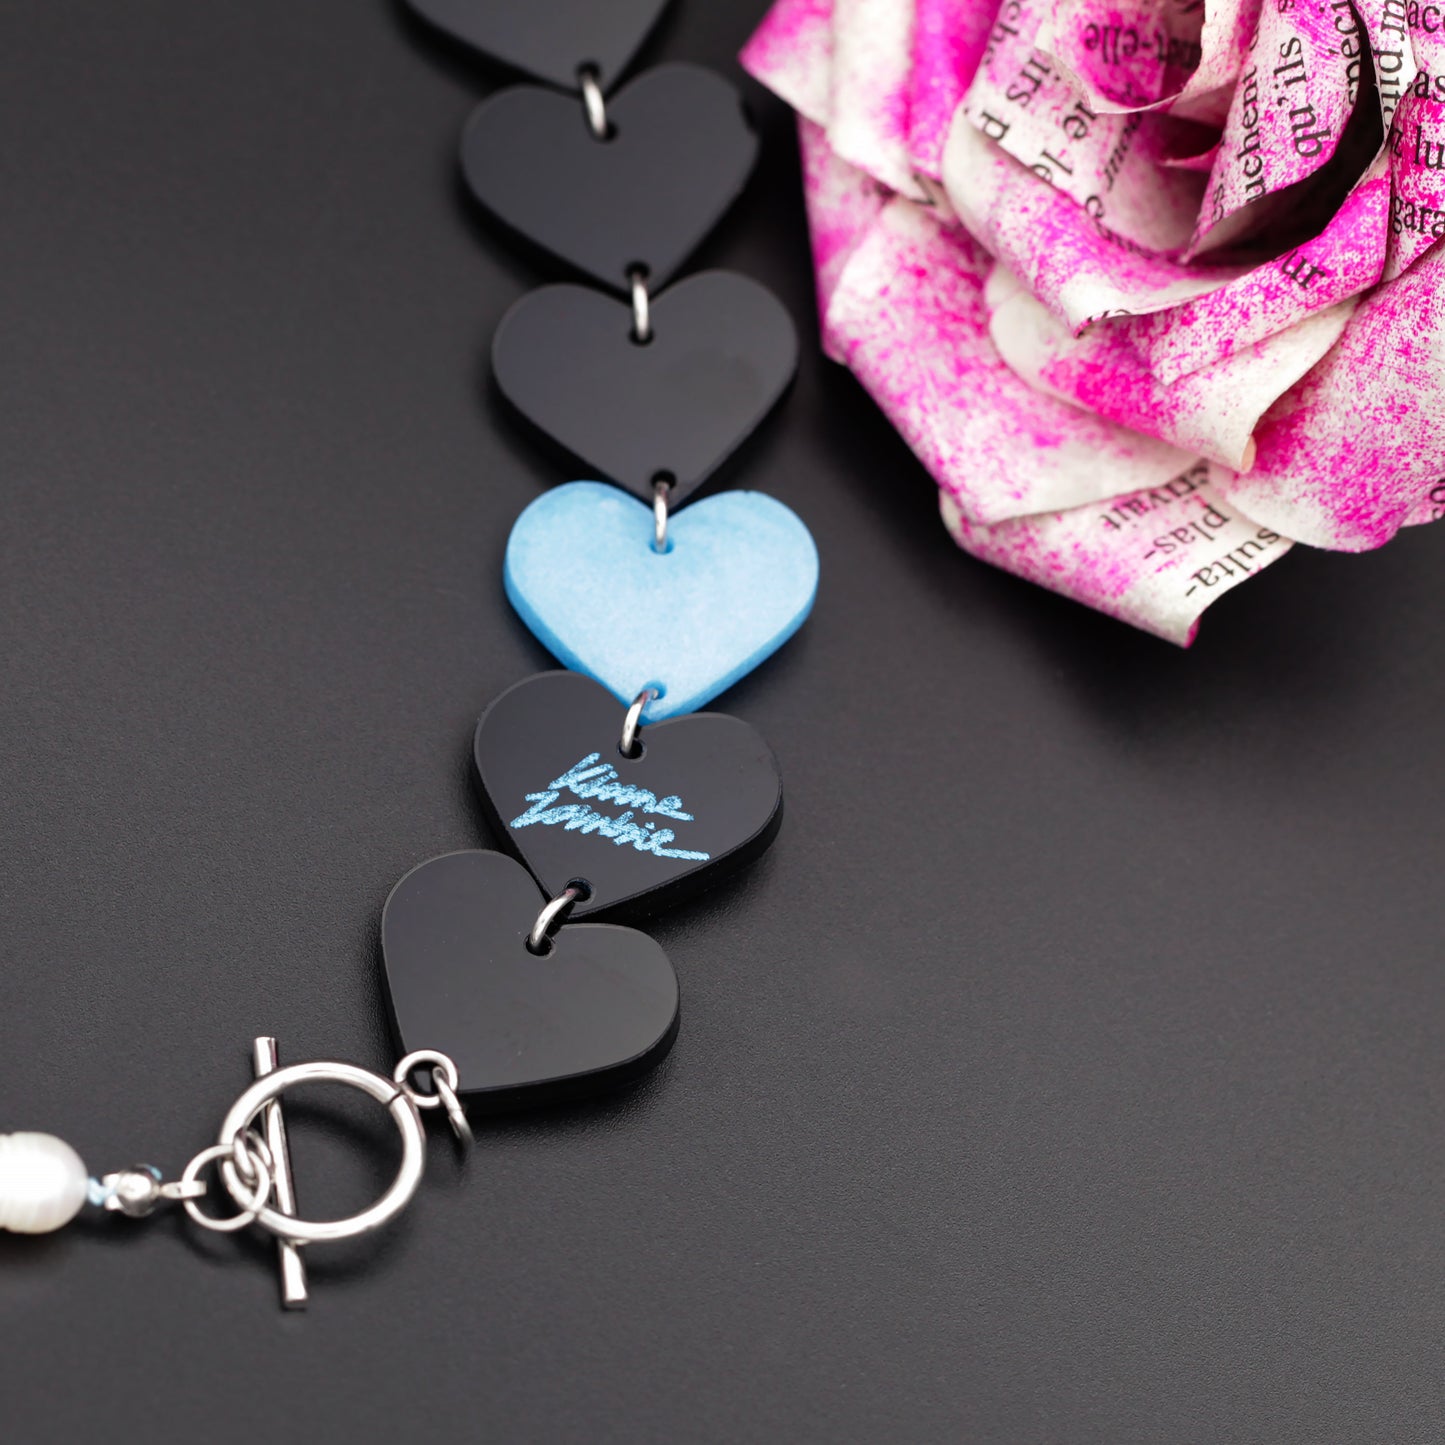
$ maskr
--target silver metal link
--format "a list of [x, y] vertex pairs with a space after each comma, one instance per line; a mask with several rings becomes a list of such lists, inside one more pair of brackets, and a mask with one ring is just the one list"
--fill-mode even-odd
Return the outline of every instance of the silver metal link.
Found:
[[434, 1080], [441, 1079], [454, 1089], [459, 1085], [459, 1078], [455, 1063], [446, 1055], [436, 1050], [419, 1050], [406, 1055], [397, 1065], [392, 1076], [396, 1084], [412, 1101], [417, 1108], [424, 1111], [442, 1107], [444, 1102], [439, 1093], [424, 1093], [414, 1087], [410, 1080], [411, 1074], [420, 1068], [429, 1067]]
[[640, 345], [650, 341], [653, 335], [650, 316], [650, 299], [646, 283], [647, 273], [645, 268], [633, 268], [629, 273], [633, 319], [632, 340]]
[[588, 127], [595, 140], [607, 140], [611, 133], [603, 95], [596, 70], [590, 67], [584, 67], [577, 73]]
[[[474, 1142], [474, 1136], [456, 1091], [459, 1087], [459, 1075], [455, 1063], [448, 1055], [436, 1050], [419, 1050], [406, 1055], [397, 1065], [392, 1077], [418, 1110], [426, 1111], [444, 1107], [453, 1131], [465, 1152]], [[429, 1068], [434, 1092], [424, 1093], [411, 1084], [411, 1075], [420, 1068]]]
[[[220, 1218], [206, 1214], [192, 1196], [182, 1199], [183, 1207], [195, 1223], [213, 1232], [228, 1233], [237, 1231], [257, 1222], [271, 1195], [275, 1165], [274, 1159], [266, 1142], [256, 1131], [248, 1128], [233, 1137], [203, 1151], [194, 1157], [183, 1172], [181, 1183], [189, 1186], [197, 1182], [200, 1171], [212, 1162], [223, 1161], [223, 1183], [240, 1210], [234, 1217]], [[232, 1169], [238, 1177], [227, 1177], [225, 1169]], [[237, 1166], [244, 1159], [244, 1169]]]
[[469, 1151], [475, 1143], [474, 1135], [464, 1109], [454, 1089], [439, 1072], [434, 1072], [433, 1081], [437, 1094], [442, 1100], [450, 1125], [463, 1153]]
[[527, 940], [527, 946], [533, 953], [540, 954], [547, 952], [551, 934], [565, 919], [575, 904], [583, 895], [583, 890], [575, 886], [569, 886], [542, 907]]
[[657, 689], [649, 687], [641, 690], [633, 700], [626, 712], [620, 739], [620, 750], [623, 756], [629, 758], [636, 756], [637, 741], [641, 725], [641, 716], [646, 706], [660, 695]]
[[[248, 1130], [237, 1135], [232, 1145], [232, 1162], [238, 1175], [249, 1188], [254, 1189], [261, 1183], [261, 1166], [252, 1153], [251, 1140], [263, 1142], [255, 1131]], [[267, 1173], [274, 1173], [275, 1164], [273, 1155], [270, 1163], [266, 1168]], [[269, 1142], [265, 1146], [269, 1155]]]
[[665, 553], [668, 549], [667, 533], [669, 517], [669, 505], [670, 485], [668, 481], [659, 479], [654, 482], [653, 510], [654, 514], [654, 534], [653, 550], [658, 553]]

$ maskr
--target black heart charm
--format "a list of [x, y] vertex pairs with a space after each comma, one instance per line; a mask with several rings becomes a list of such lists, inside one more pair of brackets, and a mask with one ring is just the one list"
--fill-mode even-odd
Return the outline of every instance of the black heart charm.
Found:
[[747, 180], [758, 146], [735, 87], [713, 72], [688, 64], [668, 64], [642, 74], [606, 104], [611, 134], [604, 139], [592, 135], [577, 98], [535, 87], [518, 87], [498, 93], [475, 110], [462, 136], [461, 159], [465, 180], [478, 201], [509, 228], [605, 284], [624, 291], [630, 289], [629, 271], [643, 266], [651, 289], [660, 289], [727, 210]]
[[797, 338], [789, 315], [771, 293], [751, 279], [728, 272], [705, 272], [684, 279], [655, 300], [652, 310], [653, 339], [645, 345], [631, 340], [631, 309], [589, 288], [567, 285], [543, 287], [519, 300], [504, 317], [492, 342], [494, 371], [501, 391], [528, 420], [598, 472], [650, 503], [659, 473], [671, 479], [671, 502], [679, 503], [755, 430], [786, 389], [797, 363]]
[[552, 936], [550, 952], [532, 953], [526, 940], [545, 901], [524, 869], [512, 859], [496, 852], [470, 851], [434, 858], [413, 869], [394, 887], [383, 912], [382, 939], [391, 1016], [401, 1050], [438, 1049], [451, 1057], [458, 1068], [459, 1090], [472, 1106], [496, 1110], [575, 1097], [636, 1078], [659, 1063], [673, 1044], [678, 1020], [678, 984], [672, 965], [659, 945], [642, 933], [608, 924], [566, 925]]
[[574, 909], [573, 916], [652, 912], [675, 902], [765, 851], [781, 823], [782, 785], [771, 750], [753, 728], [732, 716], [704, 713], [670, 719], [642, 728], [640, 757], [626, 758], [619, 749], [624, 709], [603, 686], [579, 674], [552, 671], [522, 681], [497, 698], [480, 719], [473, 751], [489, 821], [552, 897], [574, 881], [586, 881], [591, 894]]
[[537, 78], [567, 88], [576, 88], [580, 67], [595, 67], [604, 90], [615, 82], [665, 8], [667, 0], [407, 0], [413, 10], [425, 20], [478, 51]]

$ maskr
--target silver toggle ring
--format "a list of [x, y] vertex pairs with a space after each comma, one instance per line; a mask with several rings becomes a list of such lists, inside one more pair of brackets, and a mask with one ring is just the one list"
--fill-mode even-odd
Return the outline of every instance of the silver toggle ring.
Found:
[[620, 739], [620, 751], [624, 757], [633, 758], [637, 756], [637, 746], [642, 714], [647, 705], [661, 696], [656, 688], [649, 687], [641, 690], [627, 709]]
[[[420, 1115], [409, 1094], [394, 1081], [355, 1065], [333, 1062], [310, 1062], [280, 1068], [260, 1078], [239, 1096], [223, 1120], [216, 1147], [194, 1160], [186, 1176], [212, 1158], [221, 1159], [220, 1172], [225, 1188], [261, 1229], [295, 1244], [338, 1241], [366, 1233], [385, 1225], [403, 1210], [415, 1194], [424, 1172], [425, 1137]], [[250, 1138], [253, 1125], [267, 1105], [295, 1086], [314, 1083], [335, 1083], [357, 1090], [385, 1106], [401, 1136], [403, 1161], [391, 1187], [369, 1208], [341, 1220], [317, 1222], [292, 1217], [268, 1205], [274, 1164], [269, 1151]], [[248, 1135], [248, 1151], [261, 1159], [264, 1183], [253, 1192], [238, 1170], [233, 1150], [241, 1135]], [[227, 1228], [241, 1227], [227, 1220]]]
[[560, 925], [575, 904], [583, 895], [584, 889], [570, 884], [556, 897], [547, 902], [540, 911], [527, 940], [528, 949], [535, 954], [542, 954], [549, 951], [549, 941], [554, 928]]

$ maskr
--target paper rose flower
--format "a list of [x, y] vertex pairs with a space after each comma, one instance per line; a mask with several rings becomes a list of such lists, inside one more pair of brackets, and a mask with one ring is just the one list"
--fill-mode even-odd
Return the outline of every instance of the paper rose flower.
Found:
[[1445, 0], [952, 0], [780, 0], [744, 52], [745, 67], [798, 110], [825, 349], [853, 370], [940, 484], [943, 518], [960, 545], [980, 557], [1174, 641], [1188, 644], [1206, 604], [1282, 556], [1292, 543], [1362, 551], [1445, 511], [1445, 260]]

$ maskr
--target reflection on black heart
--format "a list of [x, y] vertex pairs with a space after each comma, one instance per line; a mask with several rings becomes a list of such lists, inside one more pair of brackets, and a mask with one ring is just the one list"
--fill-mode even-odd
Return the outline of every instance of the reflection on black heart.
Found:
[[668, 3], [664, 0], [539, 0], [407, 0], [413, 10], [425, 20], [464, 43], [498, 61], [564, 88], [576, 88], [580, 66], [594, 66], [604, 89], [610, 87], [636, 51]]
[[659, 945], [641, 932], [608, 924], [567, 924], [554, 934], [550, 953], [531, 953], [526, 939], [545, 900], [525, 870], [511, 858], [495, 852], [470, 851], [434, 858], [412, 870], [394, 887], [383, 912], [382, 940], [391, 1016], [401, 1052], [436, 1048], [454, 1059], [469, 1107], [493, 1110], [568, 1099], [634, 1079], [660, 1063], [671, 1047], [678, 1026], [678, 985], [671, 963]]
[[493, 368], [502, 393], [532, 423], [597, 471], [651, 504], [658, 473], [672, 477], [671, 500], [679, 503], [755, 430], [786, 389], [797, 364], [797, 338], [789, 315], [769, 291], [744, 276], [706, 271], [679, 282], [655, 300], [652, 309], [653, 339], [643, 346], [631, 340], [632, 308], [584, 286], [547, 286], [525, 296], [505, 315], [493, 339]]
[[694, 65], [669, 64], [644, 73], [607, 102], [610, 138], [598, 138], [588, 129], [578, 98], [533, 86], [518, 87], [496, 94], [475, 110], [464, 132], [461, 150], [463, 174], [477, 200], [505, 225], [607, 285], [627, 291], [631, 268], [645, 267], [650, 288], [659, 290], [712, 228], [741, 191], [755, 159], [758, 144], [734, 87], [717, 74]]
[[763, 853], [776, 835], [781, 821], [782, 787], [773, 753], [755, 730], [734, 716], [704, 713], [670, 719], [642, 728], [642, 756], [625, 758], [619, 748], [624, 709], [600, 684], [572, 672], [549, 672], [519, 682], [493, 702], [478, 725], [473, 749], [489, 821], [552, 897], [574, 880], [586, 880], [592, 894], [572, 915], [641, 915], [667, 907]]

